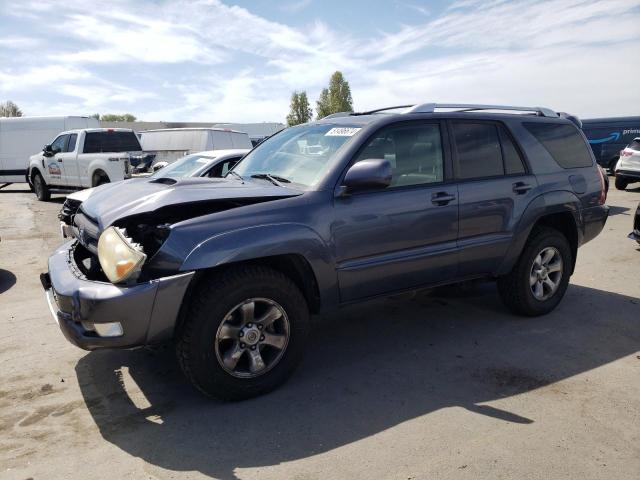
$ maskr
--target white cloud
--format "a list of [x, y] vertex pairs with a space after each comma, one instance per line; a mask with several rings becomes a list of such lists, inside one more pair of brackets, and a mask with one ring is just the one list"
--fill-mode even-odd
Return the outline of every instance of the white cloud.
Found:
[[60, 65], [49, 65], [42, 67], [34, 67], [24, 70], [14, 70], [12, 69], [0, 70], [0, 91], [11, 92], [31, 89], [36, 87], [40, 87], [59, 84], [61, 82], [70, 82], [78, 80], [91, 78], [92, 75], [87, 71], [83, 69], [75, 67], [67, 67]]
[[312, 4], [312, 0], [298, 0], [296, 1], [291, 1], [280, 5], [280, 10], [290, 13], [297, 13], [307, 8]]
[[17, 50], [21, 49], [32, 48], [36, 46], [41, 43], [39, 40], [31, 37], [19, 36], [14, 36], [10, 37], [0, 37], [0, 47], [8, 49]]

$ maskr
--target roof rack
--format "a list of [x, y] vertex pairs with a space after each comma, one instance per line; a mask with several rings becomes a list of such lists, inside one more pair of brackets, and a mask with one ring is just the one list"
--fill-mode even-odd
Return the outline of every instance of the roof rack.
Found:
[[[542, 107], [522, 107], [516, 106], [494, 105], [462, 104], [447, 104], [425, 103], [411, 106], [402, 113], [434, 113], [436, 109], [453, 109], [465, 112], [485, 110], [496, 110], [511, 111], [534, 112], [540, 116], [557, 118], [558, 114], [554, 111], [548, 108]], [[393, 109], [398, 107], [389, 107]]]
[[324, 117], [322, 117], [323, 120], [326, 119], [334, 118], [343, 117], [349, 116], [353, 114], [353, 112], [343, 111], [345, 112], [339, 112], [328, 115]]
[[397, 106], [393, 106], [371, 110], [363, 112], [358, 112], [357, 115], [367, 115], [375, 113], [384, 112], [382, 111], [392, 110], [396, 109], [413, 107], [415, 105], [401, 105]]
[[551, 109], [544, 107], [527, 107], [499, 105], [465, 104], [450, 104], [425, 103], [421, 104], [392, 106], [361, 112], [338, 112], [322, 118], [325, 119], [351, 116], [368, 115], [378, 113], [390, 110], [403, 109], [402, 114], [415, 113], [434, 113], [438, 109], [442, 109], [455, 110], [461, 112], [468, 112], [488, 110], [529, 112], [533, 112], [539, 116], [558, 118], [560, 115]]

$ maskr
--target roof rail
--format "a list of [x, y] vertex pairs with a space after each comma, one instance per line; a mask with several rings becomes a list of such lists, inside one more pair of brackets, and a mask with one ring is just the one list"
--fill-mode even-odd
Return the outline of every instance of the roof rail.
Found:
[[434, 113], [436, 109], [453, 109], [461, 111], [497, 110], [510, 111], [534, 112], [540, 116], [557, 118], [558, 114], [554, 111], [548, 108], [542, 107], [525, 107], [498, 105], [459, 104], [449, 104], [425, 103], [411, 106], [402, 113]]
[[408, 108], [413, 106], [415, 105], [401, 105], [397, 106], [393, 106], [382, 108], [367, 111], [363, 112], [358, 112], [357, 115], [367, 115], [384, 111], [397, 109], [404, 108]]
[[340, 117], [344, 117], [349, 116], [353, 114], [353, 112], [343, 111], [345, 112], [339, 112], [327, 115], [327, 116], [321, 118], [323, 119], [336, 118]]

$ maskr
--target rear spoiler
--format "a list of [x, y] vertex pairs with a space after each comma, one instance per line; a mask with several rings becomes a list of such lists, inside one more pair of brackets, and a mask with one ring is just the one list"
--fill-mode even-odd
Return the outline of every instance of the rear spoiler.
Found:
[[570, 114], [566, 112], [558, 112], [559, 117], [564, 118], [571, 121], [573, 123], [579, 128], [582, 129], [582, 122], [577, 116]]

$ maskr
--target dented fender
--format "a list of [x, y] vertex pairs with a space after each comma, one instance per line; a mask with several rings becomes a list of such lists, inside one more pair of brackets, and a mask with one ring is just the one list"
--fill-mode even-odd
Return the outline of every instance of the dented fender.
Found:
[[309, 264], [315, 276], [319, 291], [323, 308], [338, 305], [338, 291], [337, 276], [333, 260], [330, 255], [331, 249], [316, 231], [306, 225], [295, 223], [276, 223], [272, 224], [253, 226], [222, 233], [211, 237], [195, 246], [186, 257], [179, 271], [191, 271], [217, 267], [227, 264], [273, 256], [294, 254], [302, 256]]

